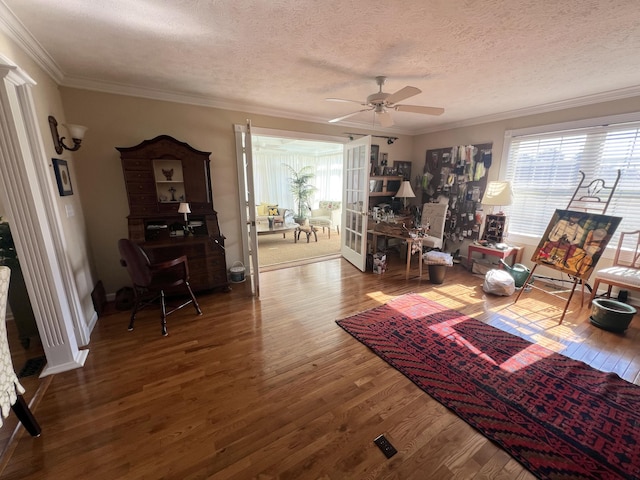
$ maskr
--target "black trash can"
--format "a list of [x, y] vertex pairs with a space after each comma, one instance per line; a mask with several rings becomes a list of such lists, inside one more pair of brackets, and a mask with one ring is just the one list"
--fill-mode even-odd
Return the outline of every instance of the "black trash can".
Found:
[[442, 284], [444, 281], [447, 266], [440, 264], [432, 264], [428, 265], [429, 277], [430, 282], [434, 284]]

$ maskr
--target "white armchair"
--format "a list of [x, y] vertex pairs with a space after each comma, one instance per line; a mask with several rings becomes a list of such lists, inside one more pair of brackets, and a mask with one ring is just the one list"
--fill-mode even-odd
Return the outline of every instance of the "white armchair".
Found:
[[310, 225], [317, 227], [322, 227], [323, 233], [326, 227], [328, 229], [330, 238], [331, 229], [335, 227], [338, 234], [340, 233], [341, 219], [342, 215], [341, 202], [333, 201], [320, 201], [317, 209], [311, 209], [311, 216], [309, 220]]

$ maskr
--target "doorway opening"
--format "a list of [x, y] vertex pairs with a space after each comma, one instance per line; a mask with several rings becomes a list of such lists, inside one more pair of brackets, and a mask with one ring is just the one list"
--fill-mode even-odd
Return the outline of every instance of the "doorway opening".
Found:
[[[340, 256], [340, 227], [343, 181], [343, 143], [323, 140], [284, 136], [279, 134], [255, 133], [255, 128], [252, 137], [253, 179], [258, 240], [257, 244], [260, 272], [333, 258]], [[309, 200], [302, 205], [292, 186], [292, 180], [296, 175], [309, 177], [306, 185], [312, 191]], [[298, 228], [299, 222], [311, 229]]]

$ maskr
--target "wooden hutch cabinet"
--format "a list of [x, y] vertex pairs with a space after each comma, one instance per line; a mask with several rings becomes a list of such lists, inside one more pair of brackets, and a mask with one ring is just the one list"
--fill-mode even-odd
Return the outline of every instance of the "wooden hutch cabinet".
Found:
[[[129, 238], [142, 246], [152, 262], [159, 262], [183, 255], [187, 256], [190, 275], [190, 284], [195, 291], [218, 289], [229, 290], [224, 245], [224, 237], [220, 232], [217, 214], [213, 207], [210, 177], [210, 152], [199, 151], [165, 134], [131, 147], [115, 147], [120, 153], [130, 212], [128, 219]], [[188, 229], [185, 224], [184, 215], [177, 212], [181, 201], [189, 204], [191, 212], [188, 216]]]

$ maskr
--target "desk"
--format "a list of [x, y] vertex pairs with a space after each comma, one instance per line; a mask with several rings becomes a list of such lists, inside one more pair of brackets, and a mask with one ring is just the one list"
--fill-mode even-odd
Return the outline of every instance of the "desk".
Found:
[[182, 255], [187, 255], [189, 268], [190, 284], [193, 291], [205, 291], [219, 288], [225, 291], [230, 291], [223, 247], [225, 238], [205, 235], [190, 235], [179, 237], [171, 237], [163, 239], [148, 241], [141, 245], [153, 264], [177, 258]]
[[[497, 257], [501, 259], [506, 259], [510, 257], [514, 257], [511, 263], [512, 266], [519, 261], [518, 257], [521, 251], [521, 247], [510, 246], [503, 250], [482, 245], [470, 244], [468, 248], [467, 268], [471, 271], [472, 265], [472, 253], [475, 252], [485, 255]], [[503, 268], [501, 264], [499, 268]]]
[[[380, 236], [390, 238], [396, 238], [401, 239], [407, 242], [407, 255], [405, 277], [407, 279], [409, 278], [409, 274], [411, 258], [413, 254], [412, 248], [414, 241], [420, 240], [419, 238], [407, 237], [399, 235], [372, 230], [368, 230], [367, 233], [372, 235], [372, 242], [374, 246], [374, 254], [377, 247], [377, 237]], [[422, 274], [422, 259], [420, 254], [419, 259], [420, 277]]]

